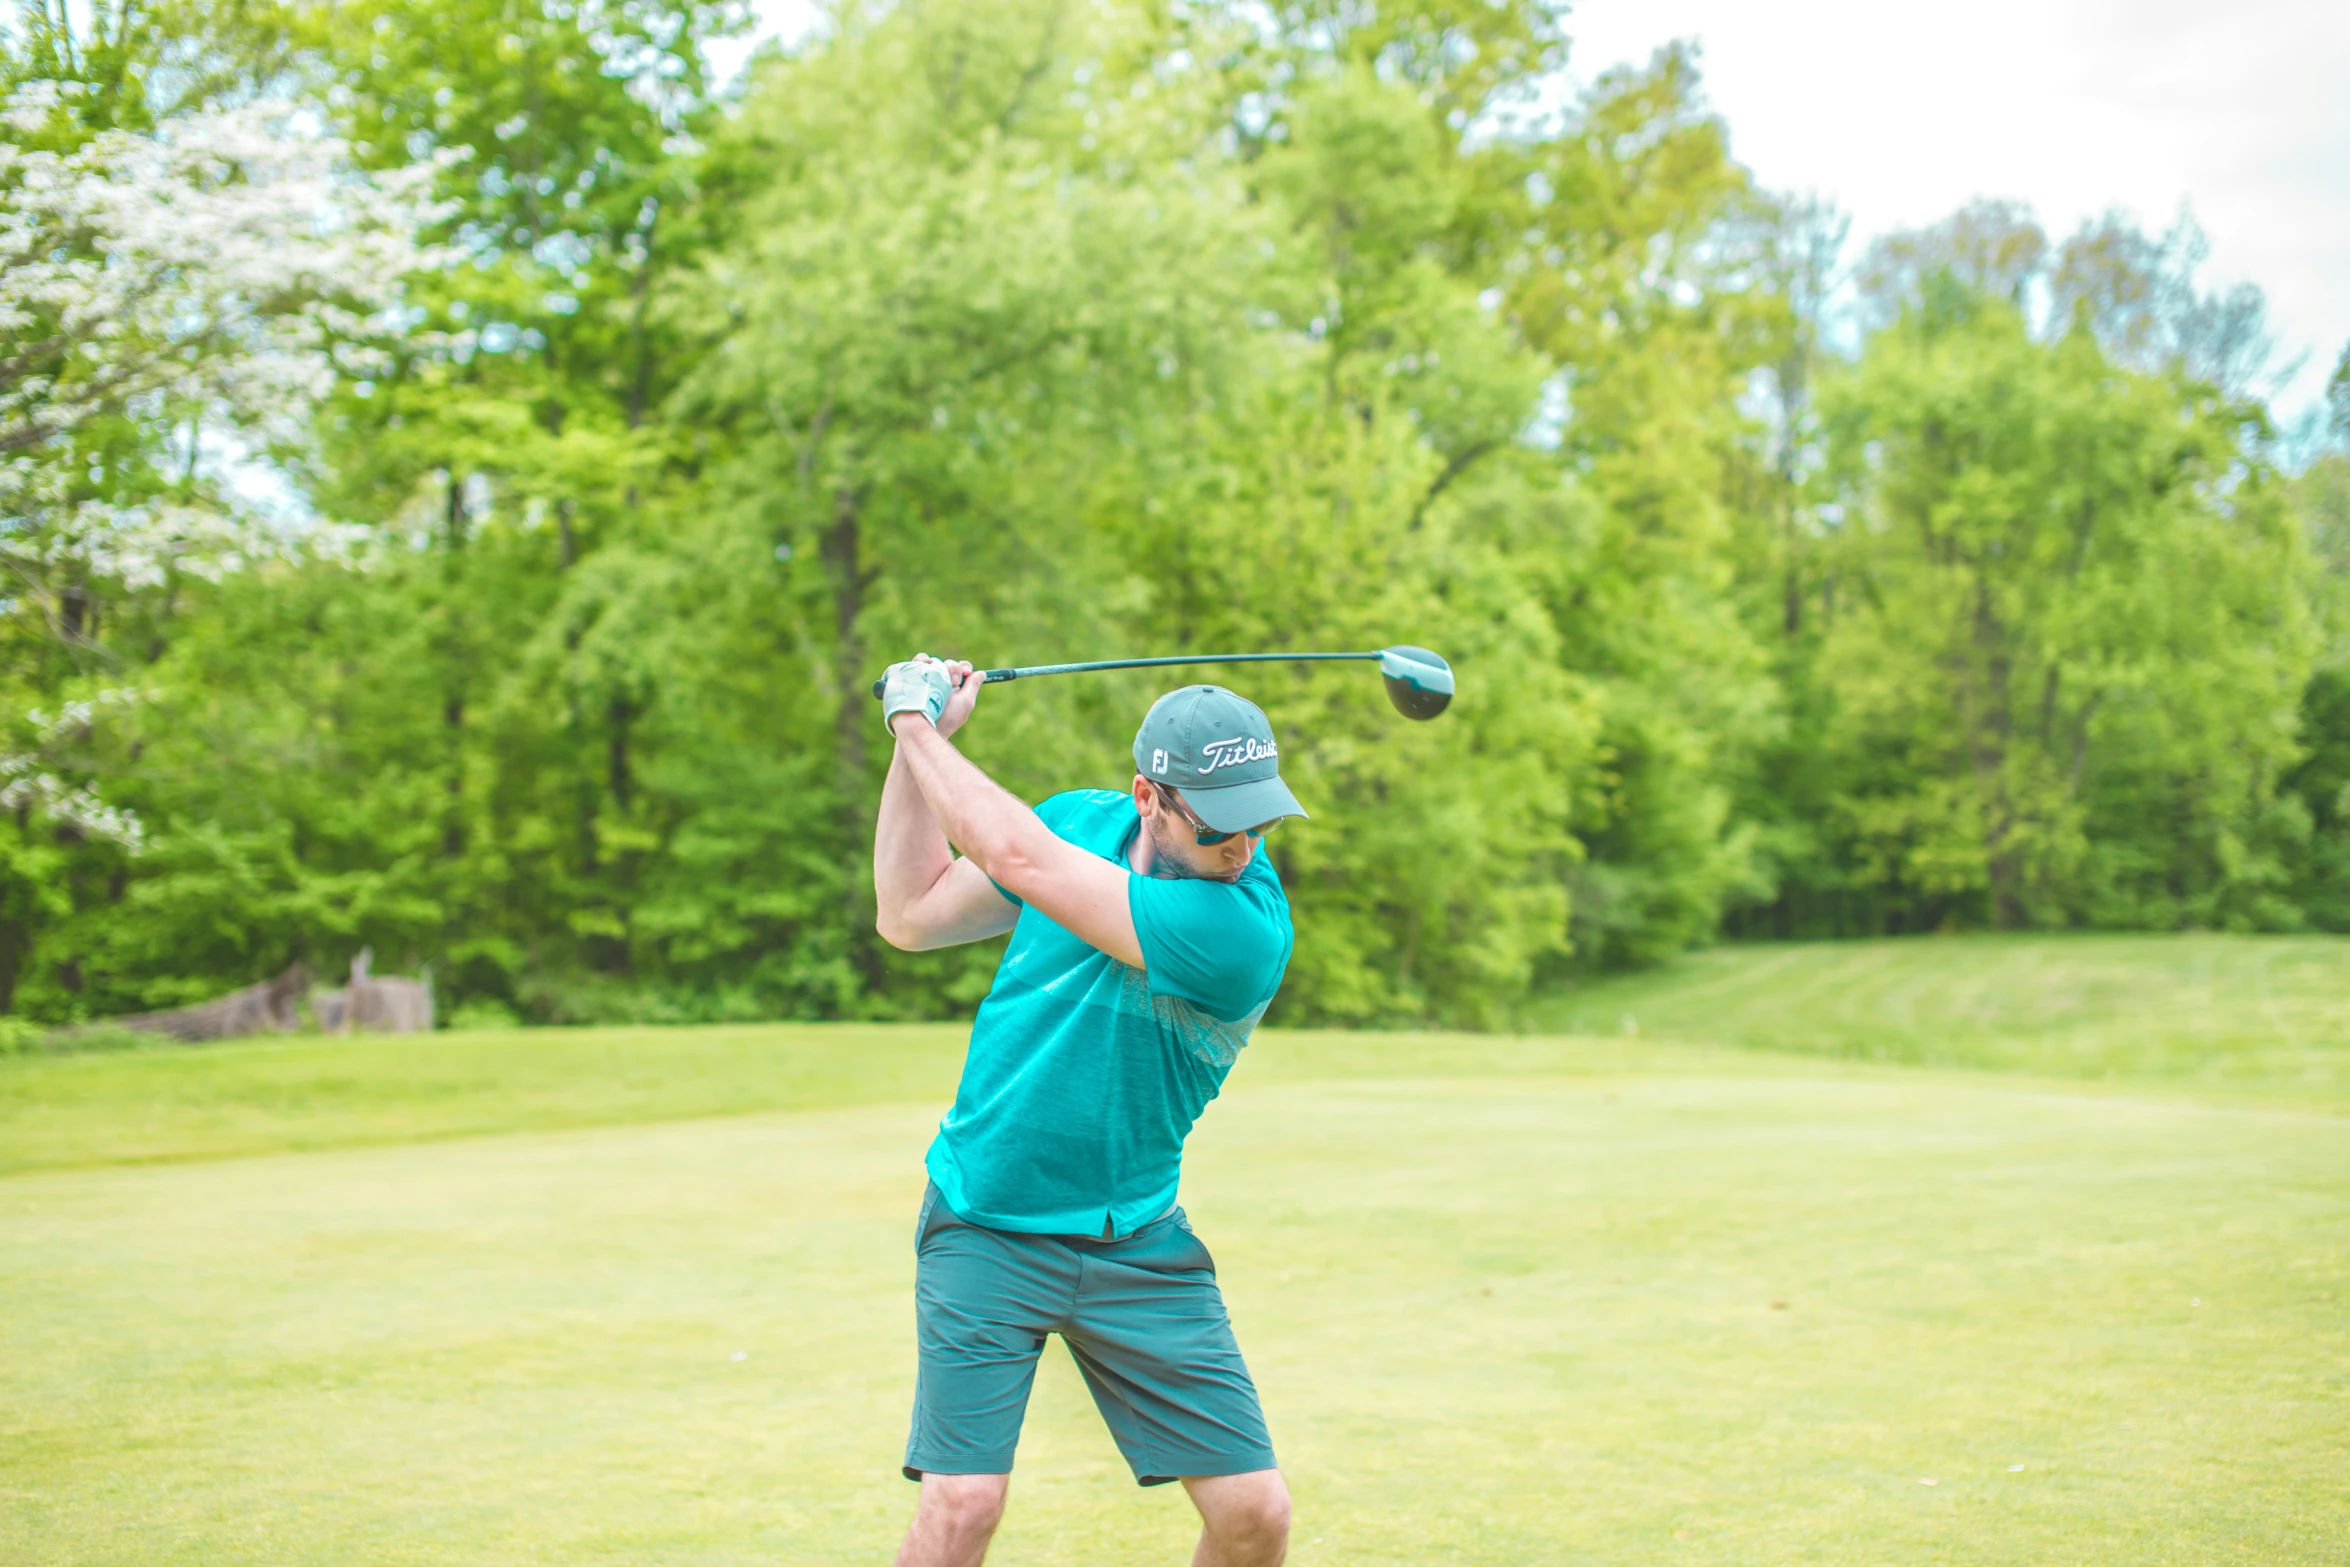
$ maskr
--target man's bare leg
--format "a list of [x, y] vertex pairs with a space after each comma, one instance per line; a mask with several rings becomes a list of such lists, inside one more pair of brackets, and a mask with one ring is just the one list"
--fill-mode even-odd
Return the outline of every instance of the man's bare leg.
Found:
[[980, 1567], [1003, 1512], [1008, 1488], [1009, 1474], [977, 1475], [923, 1474], [916, 1516], [896, 1560], [897, 1567]]
[[1227, 1476], [1187, 1477], [1182, 1481], [1203, 1520], [1203, 1532], [1193, 1560], [1193, 1567], [1279, 1567], [1285, 1558], [1291, 1512], [1286, 1484], [1277, 1468]]

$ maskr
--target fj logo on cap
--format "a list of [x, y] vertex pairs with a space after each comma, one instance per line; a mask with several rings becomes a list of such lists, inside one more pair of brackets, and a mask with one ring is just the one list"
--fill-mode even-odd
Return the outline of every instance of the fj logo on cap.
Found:
[[1154, 749], [1152, 756], [1152, 769], [1154, 773], [1163, 775], [1167, 770], [1167, 752], [1162, 748]]
[[1222, 768], [1277, 757], [1277, 744], [1246, 736], [1208, 742], [1201, 748], [1204, 759], [1197, 770], [1201, 775], [1209, 774]]

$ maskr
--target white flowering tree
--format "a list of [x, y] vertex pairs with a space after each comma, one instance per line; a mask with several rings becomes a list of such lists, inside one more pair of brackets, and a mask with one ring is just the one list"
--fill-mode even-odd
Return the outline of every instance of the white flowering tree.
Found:
[[[489, 932], [504, 894], [469, 903], [474, 855], [504, 852], [469, 830], [503, 744], [498, 650], [530, 642], [583, 563], [646, 526], [672, 454], [660, 406], [689, 363], [689, 333], [658, 310], [661, 282], [710, 237], [690, 213], [695, 132], [714, 112], [703, 45], [747, 22], [740, 0], [35, 0], [0, 8], [1, 259], [9, 273], [0, 337], [0, 756], [0, 1007], [50, 1019], [167, 1006], [210, 993], [361, 928], [385, 952]], [[429, 715], [391, 747], [399, 767], [322, 762], [305, 745], [341, 746], [341, 663], [297, 673], [280, 651], [253, 654], [282, 685], [270, 719], [313, 701], [328, 712], [276, 729], [221, 696], [244, 645], [222, 629], [229, 606], [268, 606], [323, 639], [342, 608], [395, 600], [414, 646], [370, 692]], [[544, 790], [586, 864], [625, 897], [636, 693], [587, 688], [561, 713], [568, 773]], [[359, 777], [436, 770], [430, 793], [387, 809], [350, 843], [274, 836]], [[314, 510], [372, 526], [366, 572], [327, 570]], [[35, 722], [105, 690], [136, 693], [78, 723]], [[335, 607], [296, 611], [314, 587]]]
[[275, 541], [254, 536], [261, 519], [218, 482], [224, 464], [299, 442], [312, 408], [343, 369], [359, 369], [399, 327], [400, 280], [425, 261], [413, 237], [424, 219], [431, 164], [371, 175], [355, 170], [343, 143], [302, 110], [279, 102], [197, 112], [148, 134], [106, 130], [63, 152], [25, 145], [73, 114], [74, 84], [35, 82], [19, 88], [0, 115], [14, 138], [0, 149], [0, 568], [62, 638], [76, 635], [69, 591], [97, 577], [134, 588], [159, 583], [170, 569], [218, 570]]
[[137, 696], [120, 651], [99, 638], [99, 616], [169, 590], [180, 573], [212, 576], [289, 547], [311, 524], [297, 508], [269, 504], [276, 462], [299, 451], [315, 406], [341, 375], [364, 371], [403, 328], [402, 279], [434, 260], [414, 238], [429, 220], [433, 164], [369, 173], [315, 113], [282, 100], [198, 108], [149, 130], [89, 127], [88, 88], [76, 81], [21, 81], [0, 105], [0, 631], [10, 646], [0, 733], [0, 805], [15, 830], [0, 867], [0, 894], [0, 1008], [13, 979], [16, 951], [64, 893], [58, 859], [87, 844], [118, 857], [139, 853], [145, 834], [136, 813], [105, 797], [101, 719]]

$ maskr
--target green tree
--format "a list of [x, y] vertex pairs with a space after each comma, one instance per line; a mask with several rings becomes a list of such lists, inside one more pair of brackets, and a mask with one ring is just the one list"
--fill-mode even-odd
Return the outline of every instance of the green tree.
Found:
[[1866, 881], [1905, 907], [1904, 922], [2288, 925], [2272, 802], [2279, 775], [2293, 758], [2293, 709], [2312, 651], [2300, 549], [2275, 478], [2240, 439], [2250, 411], [2194, 381], [2119, 370], [2084, 328], [2046, 346], [2032, 341], [2015, 307], [1951, 271], [1921, 278], [1915, 301], [1833, 395], [1836, 468], [1848, 500], [1845, 604], [1822, 652], [1821, 679], [1834, 692], [1848, 849]]
[[2292, 483], [2292, 498], [2317, 571], [2314, 592], [2324, 635], [2318, 667], [2301, 698], [2300, 739], [2307, 754], [2286, 778], [2286, 788], [2309, 818], [2311, 840], [2297, 864], [2292, 897], [2314, 925], [2329, 931], [2350, 931], [2350, 345], [2346, 345], [2328, 382], [2320, 417], [2318, 455]]
[[1516, 327], [1552, 367], [1549, 393], [1563, 485], [1549, 505], [1548, 538], [1528, 552], [1569, 665], [1594, 683], [1603, 709], [1596, 766], [1573, 777], [1573, 828], [1587, 855], [1574, 880], [1576, 939], [1583, 962], [1648, 962], [1713, 934], [1725, 903], [1752, 878], [1752, 831], [1731, 818], [1732, 780], [1779, 720], [1763, 651], [1731, 592], [1752, 502], [1744, 477], [1753, 430], [1736, 402], [1749, 376], [1773, 351], [1777, 298], [1754, 287], [1756, 196], [1702, 97], [1690, 54], [1672, 47], [1649, 64], [1603, 76], [1575, 116], [1549, 136], [1494, 148], [1483, 185], [1493, 196], [1476, 233]]
[[10, 815], [8, 865], [41, 883], [0, 893], [0, 1006], [12, 1002], [35, 944], [57, 946], [31, 988], [38, 1005], [74, 1010], [109, 998], [57, 927], [105, 920], [122, 900], [151, 837], [125, 802], [139, 747], [125, 730], [177, 628], [183, 590], [281, 550], [288, 530], [244, 483], [305, 438], [307, 420], [337, 367], [366, 357], [397, 303], [402, 275], [417, 265], [414, 169], [370, 178], [352, 167], [348, 146], [272, 96], [285, 67], [268, 7], [230, 6], [213, 15], [166, 4], [24, 9], [0, 38], [8, 140], [0, 145], [0, 639], [0, 803]]
[[[1441, 725], [1399, 725], [1355, 670], [1261, 666], [1230, 678], [1271, 710], [1311, 819], [1271, 840], [1300, 925], [1285, 1020], [1498, 1023], [1546, 980], [1737, 934], [2043, 923], [2335, 924], [2344, 852], [2340, 456], [2286, 481], [2260, 403], [2268, 335], [2257, 293], [2203, 289], [2199, 236], [2102, 219], [2056, 245], [2019, 209], [1983, 204], [1846, 264], [1834, 212], [1755, 190], [1680, 48], [1555, 101], [1564, 17], [1556, 4], [1182, 6], [1013, 0], [842, 7], [826, 30], [760, 59], [738, 103], [714, 98], [700, 48], [744, 19], [720, 0], [608, 7], [526, 0], [169, 8], [157, 0], [8, 34], [10, 81], [77, 70], [77, 103], [19, 135], [47, 155], [297, 91], [359, 151], [338, 178], [428, 179], [444, 204], [394, 311], [339, 330], [328, 395], [285, 400], [245, 474], [172, 465], [174, 423], [110, 417], [51, 471], [85, 500], [235, 507], [235, 481], [273, 472], [302, 502], [267, 544], [129, 577], [74, 564], [76, 592], [11, 595], [0, 805], [0, 989], [15, 1009], [61, 1019], [197, 998], [302, 958], [330, 973], [362, 943], [395, 968], [430, 963], [446, 1000], [549, 1020], [938, 1015], [973, 1003], [993, 953], [896, 954], [873, 935], [865, 855], [886, 743], [866, 687], [883, 662], [920, 648], [995, 664], [1135, 652], [1430, 644], [1461, 665], [1464, 692]], [[1122, 784], [1132, 723], [1163, 680], [1142, 674], [994, 692], [967, 743], [1015, 790]], [[27, 510], [0, 541], [29, 563]]]

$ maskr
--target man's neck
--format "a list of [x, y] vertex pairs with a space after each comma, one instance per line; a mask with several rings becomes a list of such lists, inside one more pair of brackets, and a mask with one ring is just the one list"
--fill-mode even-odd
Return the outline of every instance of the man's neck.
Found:
[[1148, 823], [1138, 819], [1135, 835], [1127, 856], [1130, 868], [1135, 874], [1147, 876], [1152, 874], [1157, 864], [1156, 846]]

